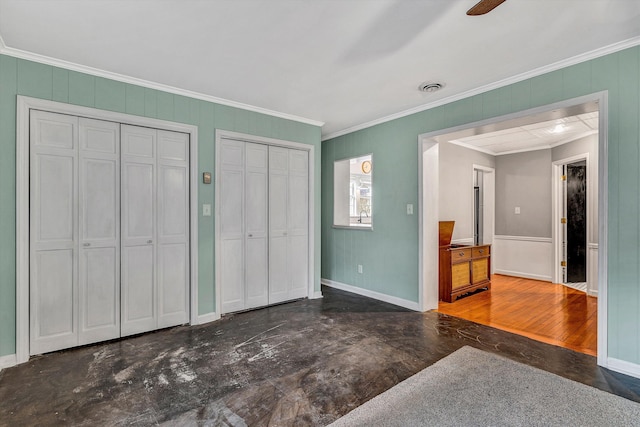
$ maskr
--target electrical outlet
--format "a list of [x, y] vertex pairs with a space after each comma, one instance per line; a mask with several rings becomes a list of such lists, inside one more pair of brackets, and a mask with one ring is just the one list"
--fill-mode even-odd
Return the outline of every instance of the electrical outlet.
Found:
[[363, 267], [362, 265], [358, 265], [357, 268], [358, 273], [361, 274], [363, 273]]
[[520, 214], [521, 212], [520, 207], [515, 207], [515, 214]]
[[203, 211], [202, 215], [205, 216], [211, 216], [211, 205], [209, 204], [203, 204], [202, 207], [202, 211]]

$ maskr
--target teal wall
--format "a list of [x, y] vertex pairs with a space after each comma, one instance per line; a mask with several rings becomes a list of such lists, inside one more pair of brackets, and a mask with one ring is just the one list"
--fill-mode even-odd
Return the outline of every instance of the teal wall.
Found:
[[[222, 129], [314, 145], [316, 155], [315, 170], [316, 236], [320, 235], [320, 197], [321, 131], [319, 127], [155, 90], [19, 59], [0, 54], [0, 236], [0, 347], [0, 356], [15, 353], [15, 300], [16, 284], [15, 253], [16, 95], [21, 95], [194, 125], [198, 126], [198, 172], [214, 171], [214, 151], [215, 129]], [[200, 217], [198, 222], [199, 286], [199, 315], [215, 311], [214, 278], [214, 217]], [[199, 204], [208, 203], [214, 205], [214, 185], [205, 185], [200, 182], [198, 190]], [[319, 291], [320, 241], [316, 238], [316, 289]]]
[[[328, 279], [418, 302], [418, 215], [406, 216], [406, 203], [413, 203], [417, 214], [418, 190], [418, 156], [417, 135], [436, 131], [606, 90], [609, 94], [608, 161], [608, 236], [609, 240], [608, 265], [608, 356], [622, 360], [640, 364], [640, 166], [640, 47], [635, 47], [445, 105], [355, 132], [323, 142], [322, 207], [322, 277]], [[333, 160], [373, 152], [373, 211], [374, 231], [332, 229], [333, 189]], [[363, 264], [364, 274], [356, 273], [356, 264]]]

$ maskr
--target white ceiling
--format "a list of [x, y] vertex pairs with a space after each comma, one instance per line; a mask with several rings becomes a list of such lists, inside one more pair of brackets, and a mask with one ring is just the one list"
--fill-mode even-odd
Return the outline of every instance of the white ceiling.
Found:
[[[322, 122], [324, 138], [400, 112], [424, 108], [500, 84], [504, 80], [521, 78], [525, 73], [609, 46], [622, 42], [621, 46], [640, 44], [640, 0], [508, 0], [488, 15], [468, 18], [465, 13], [477, 0], [83, 0], [0, 0], [0, 33], [5, 45], [2, 52], [18, 55], [27, 52], [227, 100]], [[437, 93], [423, 94], [416, 89], [423, 81], [440, 81], [447, 86]]]
[[453, 134], [444, 139], [452, 143], [494, 155], [500, 155], [551, 148], [594, 134], [598, 133], [598, 118], [599, 114], [597, 111], [583, 114], [539, 122], [497, 131], [462, 137]]

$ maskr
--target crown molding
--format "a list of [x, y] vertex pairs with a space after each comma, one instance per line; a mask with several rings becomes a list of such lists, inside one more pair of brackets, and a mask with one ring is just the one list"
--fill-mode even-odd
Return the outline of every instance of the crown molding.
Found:
[[397, 119], [444, 105], [516, 83], [554, 71], [594, 59], [626, 49], [640, 45], [640, 37], [635, 37], [622, 41], [578, 55], [544, 66], [473, 89], [409, 109], [334, 132], [322, 136], [322, 141], [324, 141]]
[[53, 66], [82, 73], [157, 90], [215, 103], [293, 121], [320, 127], [324, 126], [324, 122], [272, 110], [260, 107], [225, 99], [146, 80], [83, 65], [30, 52], [8, 47], [0, 35], [0, 54]]

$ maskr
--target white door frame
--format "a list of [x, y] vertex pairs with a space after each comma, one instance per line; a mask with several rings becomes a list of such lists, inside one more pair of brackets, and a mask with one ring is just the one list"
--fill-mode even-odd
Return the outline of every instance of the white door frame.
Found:
[[29, 164], [29, 110], [34, 109], [95, 119], [186, 133], [190, 135], [190, 155], [189, 159], [190, 177], [190, 324], [198, 324], [198, 175], [198, 130], [196, 126], [86, 107], [22, 96], [17, 96], [16, 160], [16, 363], [23, 363], [29, 360], [29, 179], [30, 175]]
[[522, 111], [480, 121], [418, 135], [418, 153], [419, 165], [418, 176], [419, 198], [419, 306], [422, 312], [438, 308], [438, 250], [436, 240], [438, 230], [439, 210], [438, 202], [439, 192], [438, 172], [439, 144], [438, 136], [468, 129], [491, 125], [500, 122], [522, 118], [533, 115], [592, 102], [597, 102], [599, 111], [598, 146], [598, 220], [599, 240], [598, 263], [598, 313], [597, 362], [600, 366], [609, 367], [611, 363], [608, 358], [607, 337], [608, 314], [607, 309], [607, 282], [608, 278], [607, 259], [608, 237], [607, 231], [608, 215], [608, 196], [607, 192], [608, 180], [608, 91], [604, 91]]
[[306, 144], [224, 130], [217, 129], [215, 135], [215, 230], [214, 234], [215, 246], [215, 288], [216, 312], [219, 316], [221, 312], [221, 285], [220, 268], [216, 267], [220, 265], [221, 242], [220, 235], [220, 193], [219, 189], [220, 173], [219, 161], [220, 157], [219, 152], [222, 138], [241, 142], [256, 143], [271, 146], [290, 148], [307, 151], [309, 155], [308, 159], [309, 163], [308, 175], [309, 185], [308, 240], [308, 299], [315, 298], [315, 288], [314, 284], [315, 266], [314, 260], [315, 232], [315, 167], [314, 146]]
[[590, 223], [593, 214], [591, 201], [592, 193], [590, 171], [590, 164], [589, 153], [582, 153], [577, 155], [572, 156], [552, 162], [552, 207], [553, 211], [552, 222], [553, 261], [552, 276], [553, 283], [563, 283], [562, 278], [562, 268], [560, 264], [562, 257], [562, 226], [560, 219], [562, 216], [563, 197], [561, 175], [562, 177], [562, 166], [571, 163], [583, 160], [586, 160], [587, 178], [587, 186], [586, 233], [586, 242], [587, 246], [585, 247], [587, 292], [591, 288], [589, 270], [589, 255], [588, 251], [589, 245], [593, 241], [592, 228]]

